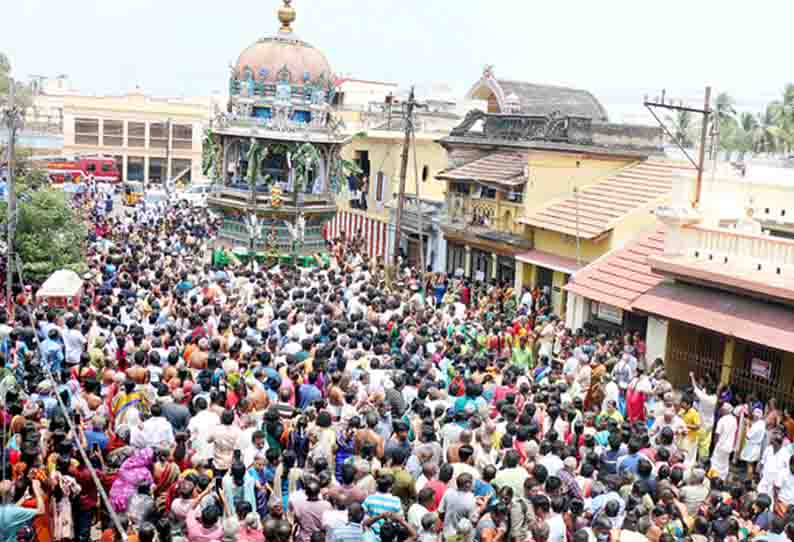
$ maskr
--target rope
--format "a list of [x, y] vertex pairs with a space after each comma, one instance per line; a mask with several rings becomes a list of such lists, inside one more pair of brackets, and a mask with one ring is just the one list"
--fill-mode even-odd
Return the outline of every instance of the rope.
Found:
[[[48, 379], [53, 388], [56, 399], [64, 415], [70, 430], [75, 437], [75, 443], [82, 458], [84, 463], [88, 469], [94, 483], [115, 527], [121, 535], [122, 541], [127, 542], [127, 534], [123, 527], [119, 518], [113, 509], [108, 496], [84, 448], [72, 419], [67, 414], [68, 411], [58, 391], [58, 384], [53, 375], [40, 347], [40, 342], [37, 335], [38, 323], [35, 317], [35, 313], [30, 313], [34, 331], [33, 337], [35, 342], [36, 349], [39, 355], [41, 367], [46, 371]], [[21, 271], [18, 269], [20, 284], [23, 284], [22, 280]], [[2, 456], [5, 457], [5, 450]]]

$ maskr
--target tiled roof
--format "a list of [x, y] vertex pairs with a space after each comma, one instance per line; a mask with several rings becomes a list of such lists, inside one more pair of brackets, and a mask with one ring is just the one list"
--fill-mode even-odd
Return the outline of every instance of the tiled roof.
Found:
[[435, 177], [439, 179], [452, 180], [478, 181], [509, 186], [516, 186], [526, 182], [525, 171], [527, 164], [527, 154], [516, 152], [494, 152], [482, 158], [475, 160], [464, 165], [441, 173]]
[[[573, 196], [551, 203], [528, 217], [523, 218], [518, 221], [536, 228], [554, 231], [586, 239], [594, 239], [609, 231], [628, 214], [651, 204], [655, 201], [668, 195], [672, 190], [674, 172], [682, 166], [656, 162], [640, 162], [625, 168], [597, 183], [580, 188], [577, 197]], [[575, 218], [578, 212], [578, 230]]]
[[750, 342], [763, 345], [772, 345], [777, 349], [794, 353], [794, 311], [789, 307], [705, 287], [687, 284], [665, 282], [656, 286], [636, 300], [633, 309], [687, 323]]
[[565, 116], [575, 116], [588, 117], [595, 121], [607, 121], [607, 112], [600, 102], [589, 92], [585, 90], [559, 86], [538, 84], [526, 82], [499, 79], [498, 83], [506, 97], [515, 94], [519, 99], [521, 106], [521, 113], [529, 115], [548, 115], [556, 111]]
[[664, 228], [660, 224], [654, 232], [644, 235], [621, 248], [608, 253], [576, 273], [565, 289], [588, 299], [616, 306], [626, 310], [631, 310], [634, 301], [660, 283], [664, 277], [652, 272], [647, 260], [648, 256], [657, 256], [663, 254], [664, 242]]

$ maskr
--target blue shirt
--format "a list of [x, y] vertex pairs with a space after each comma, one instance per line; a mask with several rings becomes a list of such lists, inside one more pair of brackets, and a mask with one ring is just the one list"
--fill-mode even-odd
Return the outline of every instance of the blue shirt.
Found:
[[13, 505], [0, 505], [0, 542], [17, 542], [17, 530], [33, 519], [37, 514], [36, 509], [25, 508]]
[[[377, 492], [367, 497], [362, 504], [363, 507], [368, 517], [376, 517], [384, 513], [389, 512], [400, 514], [402, 513], [402, 506], [400, 498], [390, 494]], [[383, 520], [380, 520], [371, 525], [372, 530], [378, 539]]]
[[107, 447], [109, 440], [107, 436], [102, 432], [95, 431], [91, 430], [92, 431], [85, 431], [86, 443], [89, 450], [93, 449], [95, 444], [99, 445], [100, 449], [104, 451]]
[[299, 402], [298, 407], [301, 410], [308, 408], [313, 402], [322, 399], [322, 394], [316, 386], [312, 384], [302, 384], [298, 389]]

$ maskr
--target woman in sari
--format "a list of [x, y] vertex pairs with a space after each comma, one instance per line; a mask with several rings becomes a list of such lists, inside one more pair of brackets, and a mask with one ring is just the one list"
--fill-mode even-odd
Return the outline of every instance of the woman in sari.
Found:
[[157, 511], [163, 516], [170, 508], [170, 503], [173, 493], [171, 489], [179, 479], [180, 469], [174, 461], [169, 457], [168, 451], [164, 450], [158, 450], [157, 455], [157, 460], [154, 465], [153, 470], [154, 488], [152, 494], [154, 498]]
[[126, 511], [131, 496], [137, 492], [137, 488], [143, 483], [153, 484], [154, 482], [150, 469], [154, 458], [154, 454], [151, 448], [146, 448], [137, 451], [128, 459], [122, 464], [117, 477], [113, 483], [110, 492], [110, 498], [112, 506], [117, 513]]

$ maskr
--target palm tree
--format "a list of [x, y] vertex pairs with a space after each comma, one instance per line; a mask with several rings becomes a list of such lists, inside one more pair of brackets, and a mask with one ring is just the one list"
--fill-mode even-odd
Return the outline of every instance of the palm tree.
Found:
[[781, 102], [774, 101], [768, 104], [764, 113], [759, 113], [757, 117], [757, 123], [753, 131], [753, 148], [755, 152], [773, 153], [777, 150], [780, 131], [778, 124], [780, 117]]
[[690, 133], [692, 129], [692, 118], [689, 111], [681, 110], [676, 112], [674, 117], [667, 116], [667, 121], [672, 124], [673, 140], [683, 147], [692, 147], [692, 142], [690, 137]]
[[735, 149], [736, 116], [735, 101], [728, 93], [722, 92], [717, 97], [715, 101], [713, 122], [715, 123], [715, 129], [713, 133], [716, 139], [712, 148], [711, 154], [712, 159], [717, 158], [718, 149], [721, 148], [730, 152]]

